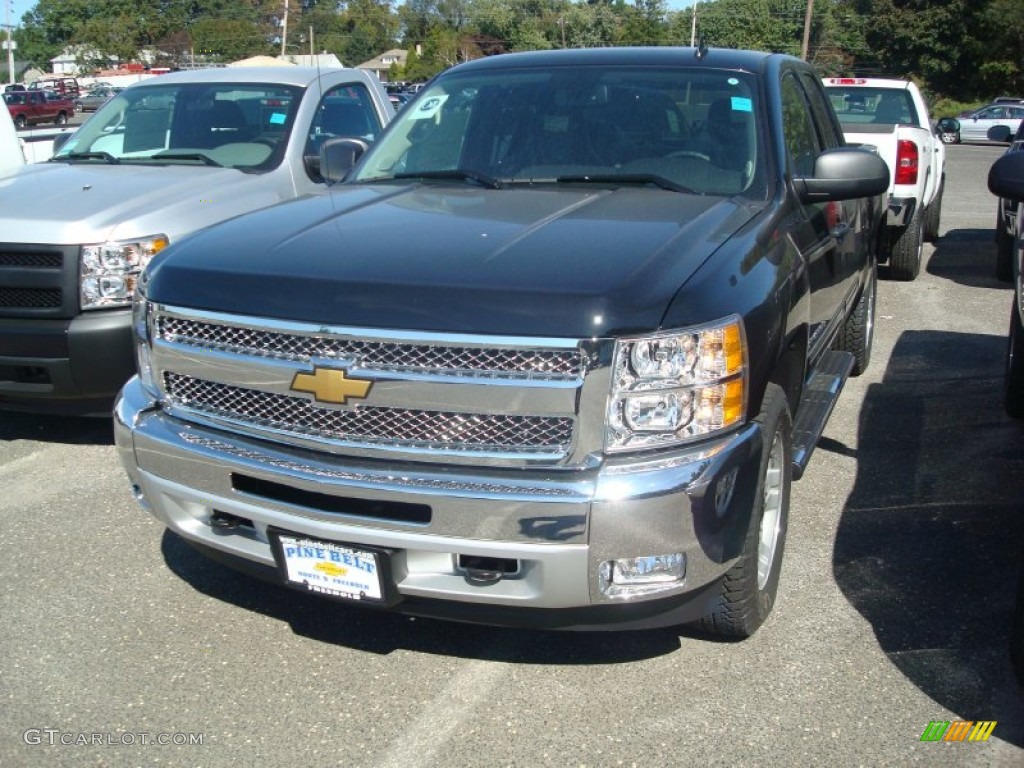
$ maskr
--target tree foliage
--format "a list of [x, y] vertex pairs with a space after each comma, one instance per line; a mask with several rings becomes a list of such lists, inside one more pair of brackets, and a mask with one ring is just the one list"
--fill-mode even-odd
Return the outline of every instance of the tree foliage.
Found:
[[[419, 80], [467, 59], [521, 50], [622, 45], [689, 45], [695, 7], [670, 12], [666, 0], [208, 0], [153, 0], [145, 5], [132, 0], [38, 0], [15, 33], [20, 55], [43, 67], [69, 45], [79, 45], [84, 57], [131, 59], [144, 47], [157, 47], [173, 61], [199, 53], [227, 60], [285, 49], [290, 53], [332, 52], [348, 65], [358, 64], [390, 49], [401, 48], [411, 52], [404, 69], [391, 74]], [[695, 28], [707, 45], [777, 51], [801, 56], [806, 9], [814, 2], [807, 58], [823, 73], [878, 75], [915, 79], [933, 94], [963, 100], [1024, 93], [1024, 14], [1020, 13], [1022, 0], [699, 0]], [[282, 26], [286, 1], [288, 5], [287, 40]]]

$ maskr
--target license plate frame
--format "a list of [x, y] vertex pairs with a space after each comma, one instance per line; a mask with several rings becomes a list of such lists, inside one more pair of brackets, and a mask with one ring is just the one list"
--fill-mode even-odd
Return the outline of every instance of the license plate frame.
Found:
[[268, 528], [268, 533], [281, 581], [289, 588], [342, 602], [378, 605], [391, 605], [398, 601], [391, 577], [391, 557], [394, 550], [336, 541], [280, 529]]

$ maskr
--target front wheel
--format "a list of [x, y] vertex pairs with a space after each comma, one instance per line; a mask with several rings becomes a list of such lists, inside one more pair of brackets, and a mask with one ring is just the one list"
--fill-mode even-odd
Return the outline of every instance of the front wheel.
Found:
[[1009, 416], [1019, 419], [1024, 419], [1024, 328], [1017, 305], [1017, 298], [1015, 294], [1011, 313], [1010, 326], [1006, 358], [1004, 401], [1006, 411]]
[[913, 281], [919, 273], [921, 265], [923, 248], [924, 218], [921, 207], [917, 206], [909, 224], [901, 230], [892, 246], [889, 261], [889, 274], [892, 279], [903, 281]]
[[698, 625], [705, 632], [726, 639], [743, 639], [751, 636], [767, 619], [775, 603], [781, 569], [787, 528], [792, 472], [792, 424], [785, 392], [776, 384], [768, 384], [757, 421], [760, 425], [764, 442], [761, 455], [757, 488], [753, 500], [754, 505], [742, 550], [736, 562], [724, 576], [713, 609]]
[[854, 357], [854, 366], [850, 375], [858, 376], [865, 372], [870, 361], [872, 347], [877, 289], [877, 268], [872, 257], [870, 274], [862, 290], [859, 300], [845, 322], [834, 344], [835, 349], [852, 353]]
[[15, 117], [14, 122], [17, 129], [22, 129], [26, 128], [27, 124], [27, 118], [23, 115], [19, 115]]

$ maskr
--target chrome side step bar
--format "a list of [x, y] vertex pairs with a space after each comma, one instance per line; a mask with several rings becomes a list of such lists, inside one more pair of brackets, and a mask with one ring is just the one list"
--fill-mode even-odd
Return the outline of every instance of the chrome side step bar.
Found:
[[844, 351], [829, 351], [824, 354], [813, 374], [805, 385], [798, 406], [793, 426], [793, 444], [792, 475], [794, 480], [801, 477], [821, 436], [842, 389], [854, 365], [854, 355]]

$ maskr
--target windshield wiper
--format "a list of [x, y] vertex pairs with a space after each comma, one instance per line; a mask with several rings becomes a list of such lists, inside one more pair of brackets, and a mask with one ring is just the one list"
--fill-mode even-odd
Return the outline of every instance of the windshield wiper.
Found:
[[411, 172], [394, 174], [393, 179], [428, 179], [472, 181], [490, 189], [504, 189], [504, 183], [498, 179], [475, 171], [463, 169], [456, 169], [452, 170], [446, 170]]
[[183, 153], [165, 152], [153, 155], [149, 159], [158, 160], [192, 160], [201, 162], [207, 166], [216, 167], [223, 167], [223, 165], [207, 155], [200, 153]]
[[105, 151], [90, 151], [88, 152], [71, 152], [53, 159], [58, 160], [102, 160], [109, 164], [120, 164], [120, 159]]
[[555, 179], [560, 183], [612, 183], [653, 185], [666, 190], [683, 193], [697, 194], [695, 190], [659, 175], [646, 173], [631, 173], [613, 174], [585, 174], [560, 176]]

